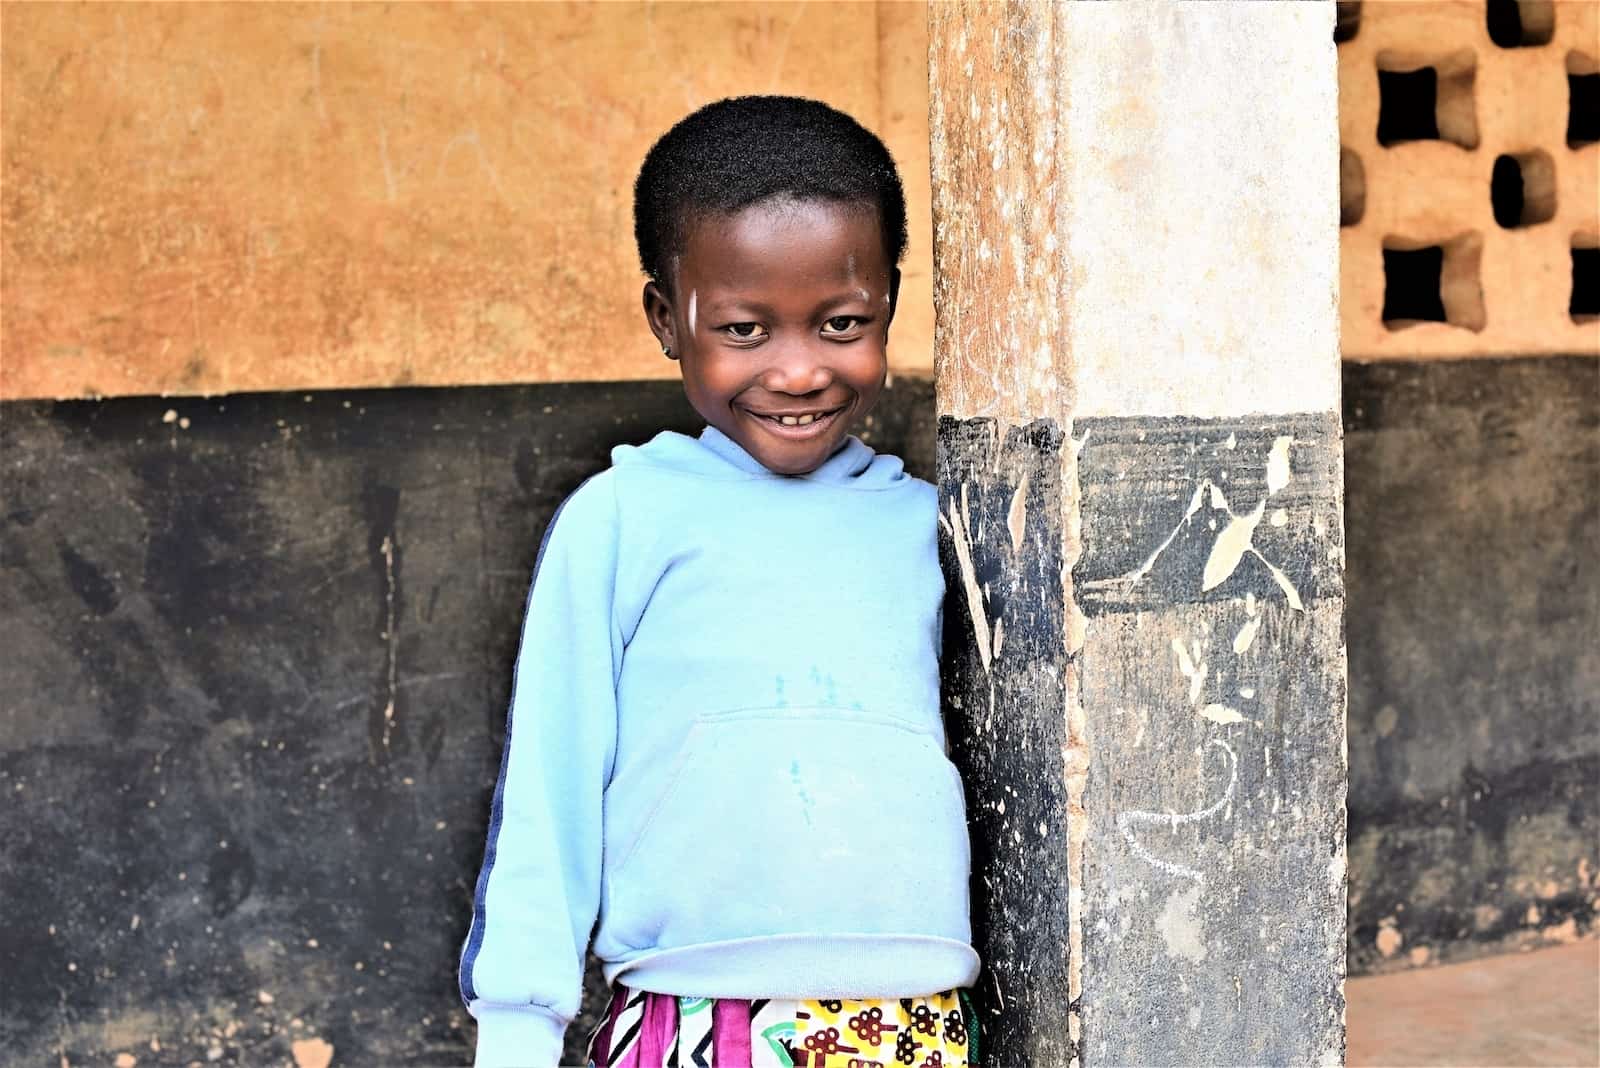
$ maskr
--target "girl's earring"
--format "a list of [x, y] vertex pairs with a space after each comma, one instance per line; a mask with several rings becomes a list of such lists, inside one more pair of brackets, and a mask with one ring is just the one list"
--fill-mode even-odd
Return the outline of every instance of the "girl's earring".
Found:
[[670, 359], [674, 358], [672, 353], [670, 347], [664, 344], [662, 347], [662, 354]]

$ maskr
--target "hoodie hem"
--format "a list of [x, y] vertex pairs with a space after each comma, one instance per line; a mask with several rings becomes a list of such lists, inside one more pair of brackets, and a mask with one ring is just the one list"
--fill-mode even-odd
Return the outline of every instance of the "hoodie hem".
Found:
[[630, 988], [681, 996], [716, 998], [850, 998], [923, 996], [973, 984], [982, 965], [976, 951], [966, 942], [929, 935], [869, 934], [792, 934], [749, 937], [661, 950], [624, 961], [603, 961], [603, 973], [608, 984], [621, 980]]

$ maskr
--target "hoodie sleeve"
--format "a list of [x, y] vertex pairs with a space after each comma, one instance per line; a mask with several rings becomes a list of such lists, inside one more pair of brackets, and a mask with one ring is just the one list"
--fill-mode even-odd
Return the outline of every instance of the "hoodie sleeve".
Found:
[[475, 890], [471, 924], [461, 955], [459, 978], [462, 999], [478, 1023], [477, 1068], [515, 1065], [542, 1068], [559, 1063], [564, 1031], [579, 1009], [584, 959], [599, 903], [602, 840], [601, 801], [613, 767], [616, 738], [616, 688], [623, 643], [614, 608], [619, 532], [612, 479], [603, 474], [587, 481], [556, 510], [538, 550], [517, 655], [498, 780], [494, 791], [484, 859]]

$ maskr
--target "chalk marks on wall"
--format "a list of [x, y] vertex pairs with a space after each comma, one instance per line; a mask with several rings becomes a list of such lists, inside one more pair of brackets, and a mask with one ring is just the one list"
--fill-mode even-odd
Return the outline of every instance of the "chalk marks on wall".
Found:
[[1187, 813], [1170, 813], [1129, 810], [1118, 813], [1116, 822], [1119, 832], [1135, 855], [1163, 872], [1198, 883], [1205, 882], [1205, 873], [1199, 869], [1157, 856], [1141, 843], [1135, 832], [1136, 828], [1149, 826], [1174, 828], [1201, 822], [1219, 814], [1232, 800], [1238, 777], [1238, 759], [1234, 749], [1221, 739], [1212, 738], [1205, 743], [1207, 748], [1217, 747], [1225, 754], [1228, 764], [1228, 777], [1226, 785], [1217, 800], [1202, 808]]

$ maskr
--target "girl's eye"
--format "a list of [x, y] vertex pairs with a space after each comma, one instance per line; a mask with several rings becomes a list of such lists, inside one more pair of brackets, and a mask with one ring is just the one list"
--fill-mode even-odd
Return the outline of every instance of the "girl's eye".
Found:
[[730, 324], [723, 329], [736, 338], [744, 340], [753, 340], [765, 336], [766, 331], [760, 324], [751, 322]]
[[864, 320], [854, 316], [834, 316], [824, 322], [824, 333], [840, 334], [848, 333]]

